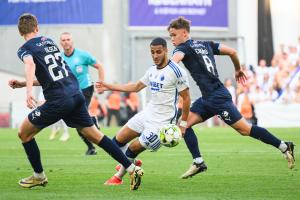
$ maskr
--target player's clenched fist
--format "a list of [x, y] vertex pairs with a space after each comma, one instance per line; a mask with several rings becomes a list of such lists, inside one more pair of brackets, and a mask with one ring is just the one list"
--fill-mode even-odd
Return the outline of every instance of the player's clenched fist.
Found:
[[25, 86], [24, 82], [19, 81], [14, 79], [8, 81], [10, 82], [8, 83], [10, 87], [14, 89], [17, 88], [21, 88]]

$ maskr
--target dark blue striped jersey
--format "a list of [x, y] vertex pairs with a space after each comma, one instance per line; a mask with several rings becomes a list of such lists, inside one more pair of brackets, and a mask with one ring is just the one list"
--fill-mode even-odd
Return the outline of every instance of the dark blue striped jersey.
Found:
[[40, 37], [36, 37], [29, 40], [18, 50], [18, 56], [23, 62], [23, 58], [27, 56], [32, 56], [33, 59], [36, 66], [35, 76], [41, 85], [43, 89], [43, 93], [46, 100], [52, 99], [63, 98], [67, 96], [72, 96], [76, 94], [80, 93], [79, 85], [77, 80], [66, 63], [61, 56], [59, 49], [55, 43], [50, 39], [42, 36]]
[[185, 66], [189, 71], [192, 77], [196, 83], [199, 87], [204, 98], [208, 96], [217, 88], [221, 85], [223, 85], [219, 78], [214, 57], [214, 55], [220, 55], [219, 49], [220, 43], [215, 43], [211, 41], [198, 41], [190, 39], [183, 43], [177, 46], [174, 51], [173, 54], [180, 52], [184, 54], [184, 57], [182, 61]]

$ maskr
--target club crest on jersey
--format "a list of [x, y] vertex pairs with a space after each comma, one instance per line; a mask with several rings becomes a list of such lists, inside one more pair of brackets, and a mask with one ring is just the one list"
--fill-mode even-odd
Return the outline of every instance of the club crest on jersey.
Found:
[[161, 74], [160, 81], [164, 81], [165, 78], [163, 74], [162, 76]]
[[34, 120], [36, 118], [41, 116], [41, 114], [40, 110], [36, 109], [32, 114], [32, 120]]
[[78, 73], [82, 73], [83, 72], [83, 68], [80, 64], [79, 66], [76, 66], [76, 72]]
[[229, 114], [229, 112], [227, 111], [223, 111], [221, 114], [223, 119], [226, 121], [231, 121]]

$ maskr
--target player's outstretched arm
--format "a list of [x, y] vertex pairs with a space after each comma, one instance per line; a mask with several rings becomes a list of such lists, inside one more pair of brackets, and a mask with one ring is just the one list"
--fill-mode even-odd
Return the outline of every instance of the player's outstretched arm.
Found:
[[119, 84], [110, 84], [103, 81], [98, 81], [100, 82], [96, 82], [96, 89], [100, 91], [109, 91], [107, 90], [113, 91], [130, 92], [138, 92], [142, 89], [146, 87], [147, 86], [140, 81], [136, 82], [138, 83]]
[[247, 79], [245, 75], [241, 69], [240, 62], [239, 60], [237, 51], [234, 49], [225, 45], [221, 44], [220, 49], [220, 54], [223, 55], [228, 55], [231, 59], [234, 65], [235, 69], [235, 75], [237, 82], [242, 83], [240, 84], [244, 85]]
[[[10, 79], [8, 85], [13, 89], [18, 88], [22, 88], [26, 86], [26, 81], [21, 81], [13, 79], [11, 81]], [[40, 86], [40, 82], [39, 84], [38, 80], [34, 80], [33, 82], [33, 86]]]
[[22, 88], [26, 86], [26, 81], [20, 81], [13, 79], [11, 80], [9, 80], [8, 85], [13, 89], [18, 88]]

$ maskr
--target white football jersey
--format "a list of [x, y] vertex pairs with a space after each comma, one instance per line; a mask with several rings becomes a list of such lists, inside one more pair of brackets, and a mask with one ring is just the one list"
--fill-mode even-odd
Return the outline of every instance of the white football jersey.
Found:
[[177, 114], [178, 93], [189, 87], [188, 77], [186, 71], [176, 63], [170, 60], [167, 66], [162, 69], [157, 69], [156, 65], [151, 66], [140, 80], [143, 83], [148, 86], [151, 91], [150, 101], [149, 102], [144, 110], [147, 114], [148, 118], [151, 122], [164, 123], [175, 123]]

